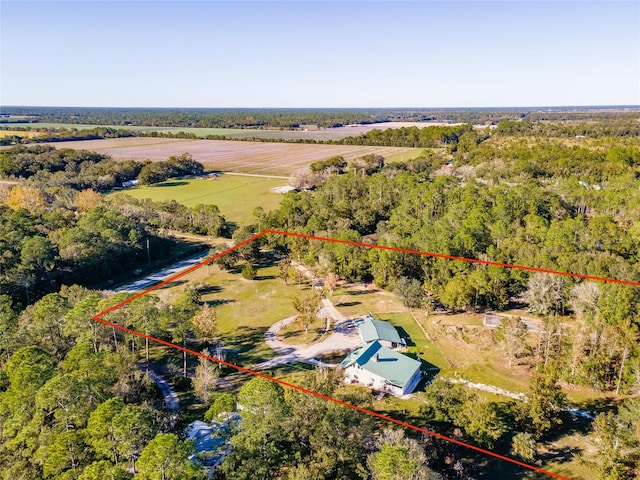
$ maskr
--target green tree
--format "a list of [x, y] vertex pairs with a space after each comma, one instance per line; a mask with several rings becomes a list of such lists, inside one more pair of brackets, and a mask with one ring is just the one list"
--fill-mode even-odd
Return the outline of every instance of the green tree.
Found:
[[446, 307], [454, 311], [468, 308], [472, 306], [474, 295], [473, 287], [469, 283], [468, 279], [464, 276], [456, 276], [445, 285], [444, 289], [440, 294], [440, 299]]
[[47, 238], [40, 236], [34, 236], [29, 238], [25, 239], [20, 254], [22, 268], [31, 275], [41, 275], [46, 272], [51, 270], [55, 264], [55, 255], [52, 244]]
[[249, 280], [254, 280], [256, 276], [256, 270], [252, 264], [251, 262], [246, 262], [243, 268], [241, 273], [243, 278]]
[[114, 466], [111, 462], [105, 460], [101, 460], [92, 463], [85, 468], [83, 472], [78, 478], [78, 480], [128, 480], [133, 476], [124, 469], [118, 466]]
[[416, 440], [404, 437], [404, 431], [387, 428], [382, 433], [377, 442], [379, 450], [369, 455], [367, 462], [371, 471], [372, 478], [376, 480], [428, 480], [438, 478], [427, 466], [427, 457], [424, 450]]
[[70, 307], [66, 299], [58, 293], [52, 293], [45, 296], [33, 305], [33, 307], [22, 312], [20, 318], [20, 326], [22, 330], [30, 335], [32, 339], [48, 351], [60, 358], [64, 356], [69, 347], [67, 340], [64, 336], [62, 326], [64, 322], [64, 318]]
[[419, 308], [423, 306], [426, 296], [423, 288], [419, 281], [415, 279], [410, 279], [406, 277], [401, 277], [395, 282], [394, 292], [405, 306], [411, 308]]
[[512, 438], [511, 449], [512, 453], [526, 462], [532, 462], [534, 461], [537, 449], [537, 445], [535, 439], [528, 433], [519, 432]]
[[620, 437], [618, 430], [618, 425], [614, 414], [610, 412], [608, 413], [599, 413], [594, 422], [593, 433], [590, 437], [598, 452], [597, 459], [598, 468], [597, 475], [597, 480], [623, 480], [629, 478], [629, 473], [622, 457]]
[[211, 406], [205, 414], [205, 421], [209, 422], [216, 419], [218, 415], [222, 413], [233, 412], [237, 411], [237, 400], [234, 394], [228, 393], [223, 393], [217, 396], [216, 396]]
[[45, 478], [76, 478], [83, 465], [85, 464], [90, 455], [81, 433], [75, 430], [68, 430], [51, 435], [46, 443], [41, 445], [36, 452], [34, 458], [42, 467]]
[[92, 319], [99, 310], [99, 306], [102, 298], [98, 293], [91, 292], [74, 304], [70, 311], [65, 314], [63, 323], [61, 327], [62, 334], [67, 337], [75, 339], [77, 344], [90, 341], [93, 347], [94, 353], [98, 353], [100, 346], [108, 344], [109, 340], [109, 334], [108, 327]]
[[16, 436], [32, 417], [35, 406], [37, 391], [53, 376], [55, 369], [55, 362], [48, 353], [34, 346], [19, 348], [10, 357], [3, 367], [3, 371], [8, 380], [8, 385], [5, 391], [0, 392], [0, 426], [3, 438], [11, 439]]
[[138, 472], [133, 478], [137, 480], [196, 480], [205, 479], [206, 475], [192, 463], [188, 457], [196, 451], [191, 443], [182, 441], [174, 434], [158, 434], [144, 448], [137, 463]]
[[147, 407], [134, 405], [125, 405], [120, 399], [112, 398], [102, 403], [92, 412], [87, 425], [87, 440], [93, 447], [97, 455], [101, 458], [108, 458], [117, 466], [126, 461], [131, 461], [132, 468], [135, 472], [135, 462], [145, 444], [152, 438], [155, 430], [152, 411]]
[[139, 173], [137, 178], [141, 185], [150, 185], [162, 182], [170, 178], [164, 168], [158, 163], [149, 163], [142, 167]]
[[14, 339], [17, 332], [17, 316], [13, 309], [13, 303], [10, 297], [6, 295], [0, 295], [0, 355], [4, 356], [7, 361], [9, 358], [14, 345]]
[[502, 435], [508, 431], [502, 412], [498, 403], [482, 401], [476, 398], [472, 398], [464, 404], [462, 409], [456, 420], [456, 424], [464, 426], [465, 432], [479, 444], [488, 448], [493, 448]]
[[320, 303], [320, 296], [316, 290], [313, 289], [299, 297], [294, 298], [292, 303], [294, 308], [298, 314], [297, 321], [305, 328], [305, 332], [308, 333], [309, 327], [313, 322], [316, 319]]
[[526, 423], [527, 429], [537, 440], [548, 433], [554, 428], [562, 424], [560, 415], [566, 404], [566, 396], [558, 384], [558, 372], [555, 365], [550, 364], [546, 370], [542, 372], [536, 371], [531, 375], [527, 402], [523, 406], [523, 419]]

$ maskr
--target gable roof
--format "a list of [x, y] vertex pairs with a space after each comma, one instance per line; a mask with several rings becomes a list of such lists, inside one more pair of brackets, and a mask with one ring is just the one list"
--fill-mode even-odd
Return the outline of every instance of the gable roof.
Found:
[[383, 378], [389, 383], [403, 388], [409, 381], [421, 366], [421, 362], [383, 346], [377, 340], [353, 351], [340, 365], [343, 368], [347, 368], [355, 364], [368, 371], [378, 376]]
[[367, 315], [361, 318], [355, 320], [360, 332], [360, 335], [365, 343], [381, 340], [399, 344], [403, 343], [396, 329], [391, 323], [385, 321], [375, 320], [371, 315]]

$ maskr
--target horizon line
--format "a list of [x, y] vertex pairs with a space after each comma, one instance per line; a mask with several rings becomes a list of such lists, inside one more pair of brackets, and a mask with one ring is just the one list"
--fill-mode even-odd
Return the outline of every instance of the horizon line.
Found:
[[6, 105], [0, 104], [0, 109], [7, 108], [74, 108], [97, 109], [174, 109], [185, 110], [189, 109], [196, 110], [200, 109], [213, 110], [506, 110], [531, 109], [640, 109], [640, 103], [636, 104], [611, 104], [533, 105], [487, 106], [431, 106], [399, 106], [395, 107], [385, 106], [262, 106], [117, 106], [95, 105], [24, 105], [16, 104]]

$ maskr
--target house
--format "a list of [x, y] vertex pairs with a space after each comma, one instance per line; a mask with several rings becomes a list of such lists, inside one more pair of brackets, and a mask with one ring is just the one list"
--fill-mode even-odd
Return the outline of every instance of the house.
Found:
[[133, 180], [129, 180], [122, 183], [122, 187], [124, 188], [128, 188], [136, 186], [139, 184], [139, 180], [135, 179]]
[[406, 342], [400, 336], [395, 328], [391, 323], [384, 321], [376, 320], [370, 315], [365, 316], [354, 320], [358, 328], [359, 334], [362, 340], [366, 344], [376, 341], [380, 342], [384, 346], [393, 349], [406, 347]]
[[421, 378], [421, 362], [386, 347], [376, 340], [353, 351], [340, 365], [344, 370], [344, 382], [349, 383], [359, 383], [377, 390], [399, 396], [407, 395], [415, 389]]
[[210, 423], [206, 423], [198, 420], [188, 425], [187, 430], [187, 439], [193, 441], [195, 452], [188, 458], [195, 463], [209, 467], [214, 467], [221, 463], [231, 450], [230, 439], [230, 432], [237, 429], [240, 422], [240, 415], [235, 412], [224, 412], [217, 417], [222, 421], [214, 421]]

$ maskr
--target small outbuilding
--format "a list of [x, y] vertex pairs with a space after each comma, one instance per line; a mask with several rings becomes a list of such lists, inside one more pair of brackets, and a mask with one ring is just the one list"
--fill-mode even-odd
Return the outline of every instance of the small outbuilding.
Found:
[[353, 320], [357, 325], [360, 337], [365, 344], [376, 341], [380, 342], [381, 345], [393, 349], [402, 348], [406, 347], [406, 341], [402, 339], [394, 326], [388, 322], [374, 319], [371, 315], [365, 315], [364, 317]]

